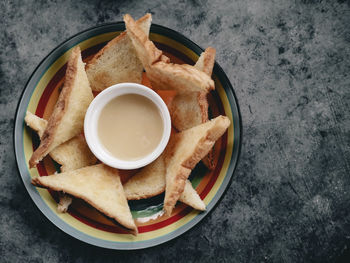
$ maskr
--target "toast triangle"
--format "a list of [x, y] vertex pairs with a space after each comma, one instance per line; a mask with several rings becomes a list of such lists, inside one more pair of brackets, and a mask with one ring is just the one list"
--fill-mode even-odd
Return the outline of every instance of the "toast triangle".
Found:
[[123, 226], [130, 230], [137, 231], [137, 228], [131, 214], [124, 192], [117, 169], [111, 168], [103, 164], [100, 164], [91, 166], [64, 173], [47, 176], [32, 178], [32, 184], [36, 186], [50, 189], [56, 191], [62, 191], [78, 198], [82, 199], [107, 216], [115, 220]]
[[[101, 91], [115, 84], [119, 83], [128, 82], [141, 83], [142, 78], [143, 66], [138, 57], [129, 37], [124, 31], [105, 45], [86, 65], [86, 71], [92, 90], [97, 91]], [[135, 22], [141, 31], [148, 37], [152, 19], [151, 14], [147, 14]]]
[[166, 56], [164, 56], [160, 50], [156, 48], [153, 42], [149, 40], [148, 36], [142, 32], [142, 31], [130, 15], [126, 14], [124, 18], [127, 30], [127, 33], [131, 39], [137, 53], [146, 71], [148, 79], [150, 80], [153, 89], [158, 89], [167, 90], [171, 89], [176, 90], [181, 93], [185, 92], [200, 91], [208, 91], [214, 88], [214, 82], [208, 75], [192, 66], [184, 64], [176, 64], [170, 63]]
[[192, 170], [195, 166], [211, 149], [217, 139], [221, 137], [230, 125], [230, 120], [224, 116], [219, 116], [212, 120], [176, 134], [172, 136], [169, 143], [165, 154], [166, 176], [166, 187], [164, 203], [164, 210], [169, 217], [177, 201], [184, 190], [186, 181]]
[[59, 145], [65, 142], [83, 132], [84, 118], [87, 109], [90, 103], [93, 99], [93, 95], [84, 68], [84, 64], [81, 57], [80, 47], [75, 47], [72, 51], [68, 62], [64, 86], [59, 96], [58, 100], [50, 117], [46, 128], [41, 138], [41, 142], [29, 161], [30, 168], [34, 167], [40, 161], [52, 150]]

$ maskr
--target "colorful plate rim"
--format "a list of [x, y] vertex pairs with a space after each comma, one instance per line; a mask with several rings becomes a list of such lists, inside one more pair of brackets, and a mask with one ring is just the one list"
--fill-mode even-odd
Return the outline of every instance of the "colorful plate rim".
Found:
[[[67, 234], [77, 239], [89, 244], [105, 248], [120, 250], [131, 250], [147, 248], [164, 243], [178, 237], [192, 228], [196, 225], [215, 208], [231, 184], [234, 171], [237, 167], [242, 145], [242, 120], [240, 111], [238, 101], [232, 86], [228, 78], [220, 66], [215, 62], [213, 73], [219, 78], [226, 93], [229, 100], [232, 111], [234, 130], [233, 150], [229, 166], [223, 182], [212, 200], [208, 206], [206, 212], [198, 214], [195, 218], [180, 228], [165, 235], [154, 239], [133, 243], [123, 243], [117, 244], [113, 242], [92, 237], [73, 228], [62, 220], [42, 203], [43, 201], [38, 193], [31, 184], [26, 164], [21, 149], [23, 152], [23, 135], [24, 125], [23, 120], [31, 95], [42, 75], [51, 64], [54, 61], [72, 47], [84, 40], [104, 33], [125, 30], [124, 22], [116, 22], [114, 23], [109, 23], [89, 28], [74, 35], [63, 42], [55, 48], [40, 62], [31, 75], [25, 86], [16, 109], [14, 130], [13, 137], [15, 156], [19, 175], [29, 195], [42, 214], [57, 227]], [[167, 36], [175, 40], [190, 49], [198, 55], [203, 52], [202, 48], [178, 32], [160, 25], [152, 24], [151, 28], [151, 32]]]

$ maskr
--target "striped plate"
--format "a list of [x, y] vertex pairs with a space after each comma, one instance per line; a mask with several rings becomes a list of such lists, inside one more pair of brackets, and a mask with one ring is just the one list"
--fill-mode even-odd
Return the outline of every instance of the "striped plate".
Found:
[[[51, 52], [37, 67], [27, 83], [17, 108], [14, 133], [14, 144], [18, 168], [22, 180], [30, 196], [36, 205], [47, 218], [59, 228], [68, 234], [82, 241], [98, 246], [113, 249], [123, 249], [127, 250], [144, 248], [153, 246], [163, 243], [176, 237], [187, 231], [203, 219], [214, 207], [219, 201], [228, 187], [238, 160], [241, 144], [241, 119], [238, 104], [231, 84], [220, 66], [216, 62], [213, 73], [216, 90], [209, 95], [210, 116], [214, 117], [221, 114], [229, 117], [232, 123], [227, 132], [215, 145], [215, 157], [216, 167], [214, 171], [209, 171], [200, 163], [193, 171], [190, 177], [191, 182], [207, 206], [207, 211], [202, 213], [194, 210], [187, 206], [179, 203], [174, 210], [171, 218], [161, 215], [157, 217], [162, 208], [163, 195], [145, 200], [128, 202], [138, 227], [139, 234], [135, 236], [129, 234], [82, 201], [75, 200], [66, 214], [57, 213], [56, 209], [57, 195], [53, 192], [33, 187], [30, 182], [32, 177], [49, 175], [59, 170], [59, 166], [48, 157], [44, 159], [36, 169], [28, 169], [28, 160], [39, 142], [37, 136], [29, 129], [25, 127], [24, 118], [27, 109], [39, 116], [47, 119], [51, 113], [63, 82], [67, 59], [72, 48], [79, 45], [85, 61], [98, 51], [103, 45], [125, 29], [124, 22], [118, 22], [95, 27], [82, 32], [65, 41]], [[161, 49], [176, 63], [183, 63], [194, 64], [203, 50], [184, 36], [170, 29], [152, 24], [150, 38]], [[124, 178], [128, 176], [126, 172]]]

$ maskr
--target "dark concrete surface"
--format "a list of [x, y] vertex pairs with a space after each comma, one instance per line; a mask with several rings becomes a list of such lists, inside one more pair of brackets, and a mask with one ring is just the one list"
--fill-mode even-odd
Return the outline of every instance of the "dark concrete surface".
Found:
[[[350, 18], [350, 1], [295, 0], [255, 1], [239, 0], [183, 1], [166, 3], [162, 1], [8, 1], [0, 1], [0, 187], [0, 262], [7, 262], [178, 262], [329, 262], [349, 260], [350, 230]], [[12, 135], [16, 106], [27, 79], [41, 60], [62, 41], [84, 29], [107, 22], [120, 21], [125, 12], [138, 18], [146, 12], [151, 12], [155, 23], [169, 27], [182, 33], [203, 47], [214, 46], [217, 50], [217, 60], [232, 82], [241, 107], [244, 131], [241, 159], [231, 185], [219, 206], [196, 227], [177, 239], [156, 247], [136, 252], [110, 251], [85, 244], [66, 235], [45, 219], [36, 208], [24, 189], [17, 173], [12, 142]]]

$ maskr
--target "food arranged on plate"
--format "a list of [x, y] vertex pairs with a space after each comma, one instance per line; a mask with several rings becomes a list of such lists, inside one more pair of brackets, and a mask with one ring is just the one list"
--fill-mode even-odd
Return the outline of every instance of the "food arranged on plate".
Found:
[[[218, 116], [209, 121], [207, 93], [216, 88], [211, 78], [215, 57], [215, 49], [207, 48], [200, 56], [195, 65], [179, 64], [172, 63], [169, 58], [148, 38], [152, 17], [148, 14], [136, 21], [128, 14], [123, 17], [127, 30], [110, 41], [84, 65], [79, 47], [72, 48], [68, 61], [64, 84], [51, 116], [47, 121], [27, 111], [25, 119], [26, 124], [37, 133], [40, 139], [40, 144], [29, 160], [30, 169], [34, 167], [47, 155], [60, 165], [60, 173], [33, 178], [32, 185], [59, 192], [58, 212], [66, 212], [74, 197], [82, 199], [106, 216], [127, 229], [133, 234], [137, 234], [137, 227], [132, 217], [127, 201], [150, 198], [165, 192], [164, 207], [165, 216], [170, 216], [177, 202], [182, 202], [200, 211], [205, 211], [205, 205], [188, 179], [191, 172], [201, 160], [209, 170], [215, 167], [212, 150], [215, 143], [226, 131], [231, 121], [225, 116]], [[169, 141], [164, 150], [157, 159], [140, 169], [135, 170], [129, 180], [122, 184], [120, 170], [108, 166], [94, 156], [94, 149], [90, 149], [84, 136], [84, 118], [88, 108], [96, 94], [118, 83], [142, 83], [143, 78], [148, 78], [152, 91], [170, 91], [171, 96], [167, 103], [173, 127]], [[150, 131], [155, 137], [147, 149], [149, 153], [158, 144], [162, 133], [162, 125], [154, 105], [140, 95], [125, 94], [115, 98], [101, 110], [100, 116], [102, 145], [119, 158], [136, 159], [146, 154], [137, 150], [140, 143], [121, 138], [129, 133], [135, 137], [137, 133], [132, 133], [135, 129], [140, 130], [139, 126], [132, 126], [126, 114], [135, 111], [133, 116], [141, 114], [143, 108], [152, 123], [144, 140], [145, 144], [149, 143]], [[136, 100], [140, 109], [129, 108]], [[112, 118], [115, 114], [120, 115], [114, 123]], [[114, 137], [121, 139], [116, 145]], [[129, 118], [138, 118], [138, 123], [143, 121], [137, 116]], [[122, 125], [127, 125], [129, 130]]]

